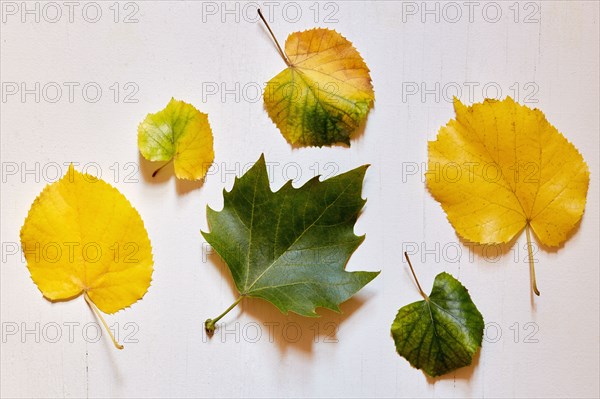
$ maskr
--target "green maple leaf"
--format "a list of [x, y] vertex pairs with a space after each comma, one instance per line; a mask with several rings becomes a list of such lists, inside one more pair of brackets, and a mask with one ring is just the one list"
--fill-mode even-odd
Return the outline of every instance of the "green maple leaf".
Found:
[[421, 294], [425, 300], [412, 303], [403, 307], [399, 310], [391, 328], [391, 332], [398, 352], [401, 356], [408, 360], [412, 366], [423, 371], [433, 377], [445, 374], [456, 369], [471, 364], [473, 355], [481, 345], [482, 341], [484, 325], [483, 317], [471, 299], [467, 290], [459, 281], [449, 274], [444, 272], [437, 275], [430, 295], [428, 297], [422, 290], [406, 254], [405, 254]]
[[207, 320], [205, 324], [208, 332], [213, 332], [215, 323], [245, 297], [261, 298], [272, 303], [284, 313], [291, 311], [303, 316], [316, 317], [315, 309], [320, 306], [339, 312], [338, 305], [348, 299], [380, 273], [378, 272], [345, 272], [345, 265], [353, 252], [364, 241], [364, 236], [355, 236], [353, 227], [366, 201], [361, 198], [362, 184], [367, 165], [323, 181], [317, 176], [299, 188], [294, 188], [289, 180], [279, 191], [271, 192], [264, 156], [261, 156], [254, 166], [240, 178], [237, 177], [231, 192], [224, 191], [224, 206], [222, 211], [216, 212], [209, 207], [207, 211], [210, 233], [202, 232], [203, 236], [228, 265], [240, 296], [233, 305], [217, 318]]

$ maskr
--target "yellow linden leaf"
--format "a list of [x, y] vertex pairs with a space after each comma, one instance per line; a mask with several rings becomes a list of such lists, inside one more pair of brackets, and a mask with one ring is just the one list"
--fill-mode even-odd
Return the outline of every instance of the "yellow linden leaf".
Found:
[[129, 306], [144, 296], [150, 285], [153, 268], [153, 259], [150, 241], [140, 215], [119, 191], [105, 182], [89, 175], [76, 172], [71, 164], [68, 172], [61, 180], [46, 186], [32, 205], [20, 233], [22, 247], [32, 279], [46, 298], [52, 301], [69, 300], [83, 294], [87, 302], [107, 326], [95, 307], [106, 313], [110, 314]]
[[265, 89], [264, 98], [265, 107], [270, 117], [290, 144], [306, 146], [320, 146], [338, 143], [350, 144], [350, 136], [366, 118], [374, 100], [374, 94], [369, 69], [359, 53], [348, 40], [333, 30], [319, 28], [291, 34], [286, 41], [284, 53], [280, 51], [288, 67], [269, 81]]
[[[213, 137], [207, 114], [201, 112], [192, 105], [172, 98], [165, 109], [154, 114], [148, 114], [146, 118], [138, 127], [138, 146], [141, 153], [148, 161], [173, 161], [175, 174], [178, 178], [192, 180], [203, 179], [214, 159]], [[164, 165], [154, 172], [153, 176], [161, 169]]]
[[557, 129], [548, 122], [542, 111], [517, 104], [510, 97], [502, 101], [487, 99], [482, 103], [467, 107], [455, 99], [456, 118], [440, 129], [436, 140], [429, 143], [429, 157], [426, 178], [428, 188], [436, 200], [440, 202], [450, 222], [460, 236], [470, 241], [482, 244], [507, 243], [514, 239], [522, 230], [526, 229], [533, 285], [536, 292], [529, 228], [533, 231], [538, 240], [545, 246], [556, 247], [564, 243], [583, 215], [589, 182], [589, 170], [580, 153]]

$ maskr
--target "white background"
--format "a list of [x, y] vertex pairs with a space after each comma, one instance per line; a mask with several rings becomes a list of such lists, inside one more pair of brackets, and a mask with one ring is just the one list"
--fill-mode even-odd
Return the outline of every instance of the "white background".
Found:
[[[422, 2], [301, 2], [264, 9], [281, 43], [290, 32], [321, 26], [336, 29], [353, 42], [371, 68], [377, 100], [365, 128], [350, 147], [292, 149], [270, 121], [255, 90], [285, 67], [265, 29], [255, 18], [254, 7], [227, 3], [239, 12], [225, 15], [223, 3], [151, 1], [134, 3], [97, 2], [103, 13], [95, 24], [95, 8], [78, 2], [71, 22], [68, 7], [58, 2], [63, 17], [52, 24], [56, 10], [37, 2], [26, 2], [29, 9], [40, 8], [40, 22], [32, 15], [21, 16], [21, 1], [15, 3], [19, 13], [4, 12], [1, 27], [1, 81], [33, 88], [40, 81], [39, 97], [4, 94], [1, 105], [2, 172], [1, 363], [1, 394], [5, 397], [124, 397], [250, 396], [547, 397], [599, 397], [599, 92], [599, 2], [477, 3], [471, 15], [464, 4], [427, 3], [435, 14], [424, 14]], [[579, 228], [560, 251], [536, 253], [540, 298], [531, 298], [523, 235], [498, 258], [494, 247], [484, 254], [460, 242], [439, 206], [427, 192], [422, 180], [427, 144], [454, 114], [450, 98], [459, 87], [463, 102], [481, 101], [484, 96], [511, 95], [524, 104], [542, 109], [548, 118], [582, 153], [592, 172], [587, 207]], [[273, 187], [298, 176], [298, 185], [319, 172], [326, 176], [370, 162], [363, 194], [369, 200], [354, 230], [368, 236], [347, 265], [348, 270], [382, 270], [382, 274], [342, 307], [343, 315], [321, 310], [319, 320], [281, 315], [271, 304], [249, 299], [225, 318], [227, 334], [219, 330], [210, 342], [203, 334], [203, 321], [223, 311], [236, 297], [228, 270], [216, 255], [205, 257], [200, 229], [207, 229], [205, 207], [222, 208], [222, 188], [231, 189], [234, 173], [257, 159], [262, 151], [273, 164]], [[32, 202], [47, 182], [56, 181], [57, 163], [64, 174], [67, 162], [78, 162], [122, 191], [143, 216], [156, 255], [153, 283], [143, 300], [108, 318], [126, 342], [124, 351], [116, 351], [105, 337], [94, 343], [95, 328], [83, 327], [96, 319], [82, 299], [53, 304], [44, 299], [31, 280], [20, 254], [14, 254], [20, 228]], [[429, 292], [434, 276], [445, 269], [464, 282], [488, 324], [483, 347], [473, 365], [433, 381], [396, 354], [389, 328], [399, 307], [420, 299], [401, 254], [409, 248], [422, 284]], [[217, 171], [202, 184], [177, 183], [170, 168], [153, 180], [148, 176], [156, 166], [139, 159], [136, 142], [137, 124], [149, 113], [163, 108], [172, 96], [192, 103], [208, 114], [214, 133]], [[84, 98], [80, 88], [91, 82], [103, 90], [95, 104], [93, 87]], [[234, 93], [208, 95], [207, 89], [223, 85]], [[55, 83], [63, 88], [62, 97], [53, 104]], [[66, 82], [77, 82], [71, 103]], [[421, 98], [421, 84], [433, 92]], [[12, 336], [5, 333], [16, 325], [20, 330]], [[135, 23], [122, 23], [131, 12]], [[69, 322], [73, 327], [73, 342], [69, 342]], [[62, 336], [54, 343], [57, 324]], [[115, 81], [121, 91], [115, 100]], [[418, 95], [406, 91], [419, 86]]]

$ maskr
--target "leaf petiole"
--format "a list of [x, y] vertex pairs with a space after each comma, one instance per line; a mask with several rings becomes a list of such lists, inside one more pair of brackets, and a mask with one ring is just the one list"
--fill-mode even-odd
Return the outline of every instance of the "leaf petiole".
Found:
[[157, 174], [161, 170], [168, 165], [173, 161], [173, 157], [172, 159], [168, 161], [153, 172], [152, 177], [154, 178]]
[[288, 67], [292, 65], [284, 52], [281, 47], [270, 27], [263, 15], [259, 7], [257, 10], [260, 17], [263, 22], [267, 28], [273, 39], [281, 56]]
[[205, 329], [207, 333], [207, 334], [211, 335], [214, 333], [215, 329], [215, 324], [230, 311], [239, 304], [244, 297], [240, 296], [241, 297], [238, 297], [234, 303], [229, 306], [226, 310], [217, 317], [214, 319], [207, 319], [205, 322]]
[[528, 222], [525, 228], [527, 241], [528, 257], [530, 269], [530, 276], [532, 287], [533, 292], [538, 296], [540, 296], [540, 292], [537, 287], [533, 255], [531, 238], [530, 231], [530, 226]]
[[426, 301], [429, 301], [429, 298], [422, 289], [416, 275], [410, 260], [408, 256], [407, 252], [404, 252], [404, 255], [409, 265], [411, 271], [416, 283], [420, 293]]
[[124, 348], [124, 346], [118, 343], [115, 338], [113, 334], [109, 328], [105, 320], [95, 305], [91, 300], [88, 295], [87, 292], [84, 292], [84, 298], [88, 305], [93, 311], [100, 320], [108, 333], [115, 347], [120, 350]]

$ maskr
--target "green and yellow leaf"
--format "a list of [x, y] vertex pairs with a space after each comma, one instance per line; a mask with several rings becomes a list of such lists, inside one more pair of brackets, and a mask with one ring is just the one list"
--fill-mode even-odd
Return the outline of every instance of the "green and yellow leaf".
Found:
[[312, 29], [307, 31], [292, 33], [288, 38], [285, 45], [285, 55], [288, 67], [268, 82], [264, 95], [265, 107], [270, 117], [287, 140], [293, 145], [306, 146], [320, 146], [341, 143], [350, 145], [350, 136], [365, 120], [374, 100], [374, 93], [369, 70], [359, 53], [348, 40], [334, 30], [324, 29]]
[[138, 131], [138, 147], [143, 157], [151, 161], [173, 161], [175, 174], [178, 178], [192, 180], [202, 179], [206, 174], [214, 159], [213, 137], [207, 114], [202, 113], [190, 104], [172, 98], [165, 109], [154, 114], [149, 114], [139, 126]]

